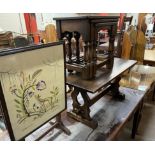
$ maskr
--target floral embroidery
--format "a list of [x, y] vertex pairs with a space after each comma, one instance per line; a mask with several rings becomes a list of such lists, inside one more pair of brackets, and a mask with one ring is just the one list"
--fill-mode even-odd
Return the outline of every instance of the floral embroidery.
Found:
[[41, 80], [37, 80], [42, 71], [42, 69], [38, 69], [31, 75], [26, 76], [26, 74], [22, 72], [21, 71], [19, 75], [20, 81], [20, 85], [18, 86], [14, 84], [13, 86], [10, 86], [10, 93], [16, 97], [14, 100], [17, 114], [16, 116], [18, 120], [17, 124], [23, 123], [25, 119], [26, 119], [33, 116], [35, 120], [36, 116], [39, 117], [40, 117], [45, 114], [48, 110], [51, 110], [58, 105], [55, 104], [59, 102], [58, 96], [59, 92], [59, 88], [57, 87], [53, 87], [53, 91], [52, 89], [49, 93], [49, 97], [44, 98], [44, 97], [39, 94], [42, 91], [46, 90], [47, 87], [46, 82], [47, 81]]

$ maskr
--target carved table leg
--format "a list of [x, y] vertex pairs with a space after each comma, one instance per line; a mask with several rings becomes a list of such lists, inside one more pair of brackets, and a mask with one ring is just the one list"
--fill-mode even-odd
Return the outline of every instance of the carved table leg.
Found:
[[[74, 89], [72, 93], [71, 92], [71, 96], [73, 100], [73, 108], [72, 112], [68, 112], [68, 116], [69, 116], [81, 122], [94, 129], [97, 127], [97, 122], [96, 122], [93, 120], [92, 119], [90, 116], [90, 106], [91, 101], [87, 93], [86, 92], [75, 87], [74, 88]], [[84, 104], [82, 105], [81, 106], [79, 102], [77, 97], [80, 92], [84, 101]]]
[[89, 97], [87, 93], [83, 91], [81, 91], [82, 98], [84, 99], [84, 104], [81, 108], [82, 114], [81, 112], [82, 117], [88, 119], [86, 120], [91, 120], [89, 113], [90, 115], [90, 107], [89, 109], [90, 102], [91, 102]]
[[74, 87], [74, 89], [72, 93], [71, 92], [71, 96], [73, 101], [72, 107], [73, 105], [73, 111], [75, 114], [79, 114], [80, 110], [80, 103], [79, 103], [77, 98], [79, 94], [79, 89], [78, 89]]
[[81, 94], [84, 101], [84, 105], [82, 106], [81, 107], [81, 113], [82, 111], [81, 115], [83, 119], [84, 117], [85, 121], [84, 123], [90, 127], [94, 129], [98, 126], [98, 123], [96, 121], [92, 120], [92, 118], [90, 116], [90, 109], [91, 101], [88, 95], [85, 91], [81, 91]]
[[124, 100], [125, 98], [125, 94], [124, 94], [119, 91], [119, 85], [120, 87], [119, 82], [121, 79], [121, 77], [117, 77], [119, 78], [116, 78], [114, 82], [110, 85], [112, 85], [112, 91], [111, 89], [112, 95], [113, 97], [120, 100]]

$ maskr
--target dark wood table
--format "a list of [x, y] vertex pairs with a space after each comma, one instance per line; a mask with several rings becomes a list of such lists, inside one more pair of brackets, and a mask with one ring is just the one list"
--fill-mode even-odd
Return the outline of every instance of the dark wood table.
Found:
[[[137, 130], [142, 114], [143, 100], [151, 88], [153, 83], [155, 80], [155, 67], [140, 65], [136, 65], [130, 69], [130, 72], [126, 72], [120, 82], [120, 85], [124, 85], [120, 87], [120, 91], [125, 94], [126, 98], [122, 101], [116, 100], [107, 94], [100, 99], [95, 104], [90, 107], [91, 112], [90, 114], [93, 119], [98, 121], [99, 126], [95, 129], [93, 129], [80, 122], [78, 122], [73, 119], [69, 117], [64, 113], [62, 118], [64, 123], [70, 130], [72, 134], [68, 136], [62, 133], [57, 130], [50, 135], [52, 137], [46, 137], [52, 140], [71, 140], [75, 141], [80, 140], [80, 141], [93, 140], [116, 140], [117, 137], [121, 132], [123, 128], [133, 115], [134, 116], [131, 137], [134, 138], [136, 134]], [[72, 97], [68, 93], [68, 101], [67, 99], [68, 107], [69, 112], [72, 107]], [[78, 97], [78, 101], [82, 102], [82, 96], [80, 94]], [[91, 99], [95, 94], [88, 93]]]
[[[120, 87], [120, 91], [124, 93], [126, 96], [125, 100], [121, 101], [113, 99], [110, 95], [106, 95], [99, 100], [91, 107], [90, 106], [91, 112], [91, 116], [93, 119], [98, 121], [98, 127], [95, 129], [93, 129], [84, 124], [73, 119], [69, 117], [68, 117], [65, 112], [63, 116], [63, 121], [66, 127], [71, 131], [71, 135], [69, 136], [57, 130], [50, 135], [50, 137], [45, 137], [50, 140], [60, 141], [66, 141], [70, 140], [75, 141], [95, 141], [116, 140], [117, 137], [121, 132], [123, 128], [131, 117], [131, 116], [135, 115], [134, 116], [133, 126], [131, 130], [131, 135], [134, 139], [136, 133], [137, 125], [136, 123], [138, 119], [138, 117], [136, 117], [140, 110], [142, 105], [142, 100], [145, 94], [145, 92], [128, 88], [122, 87]], [[72, 106], [72, 99], [69, 93], [68, 95], [68, 110], [73, 107]], [[79, 99], [82, 100], [81, 96], [79, 96]], [[90, 96], [93, 94], [89, 94]]]
[[119, 16], [80, 16], [78, 17], [62, 17], [54, 18], [52, 19], [56, 20], [56, 27], [59, 40], [60, 39], [62, 39], [62, 33], [65, 31], [77, 31], [81, 34], [82, 34], [84, 42], [85, 41], [93, 41], [94, 39], [96, 40], [95, 36], [96, 36], [95, 32], [96, 24], [111, 23], [111, 22], [115, 23], [116, 27], [118, 22]]
[[[90, 107], [95, 103], [102, 97], [109, 92], [111, 92], [112, 96], [116, 99], [118, 99], [122, 100], [126, 97], [119, 91], [119, 82], [121, 78], [121, 76], [125, 71], [129, 69], [136, 64], [136, 61], [132, 60], [124, 60], [119, 58], [115, 58], [114, 61], [114, 65], [112, 70], [108, 70], [102, 69], [98, 71], [97, 72], [95, 79], [91, 80], [84, 80], [80, 78], [81, 77], [76, 74], [68, 74], [67, 76], [67, 80], [66, 84], [70, 86], [74, 87], [74, 89], [71, 94], [71, 95], [73, 102], [73, 109], [69, 112], [68, 113], [69, 116], [77, 120], [82, 122], [90, 127], [94, 128], [94, 129], [98, 126], [97, 121], [93, 120], [90, 115]], [[83, 101], [82, 103], [78, 99], [78, 95], [81, 94]], [[95, 94], [93, 98], [89, 97], [88, 93], [90, 93]]]

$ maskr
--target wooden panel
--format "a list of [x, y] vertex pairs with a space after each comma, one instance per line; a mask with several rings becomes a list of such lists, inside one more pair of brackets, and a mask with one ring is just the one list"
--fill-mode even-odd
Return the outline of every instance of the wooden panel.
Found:
[[81, 33], [83, 37], [84, 41], [91, 41], [93, 39], [91, 29], [90, 25], [93, 20], [93, 23], [99, 23], [101, 19], [101, 22], [105, 21], [103, 22], [111, 21], [113, 20], [117, 22], [119, 17], [120, 16], [80, 16], [78, 17], [68, 17], [58, 18], [54, 18], [52, 19], [56, 20], [57, 30], [57, 32], [60, 40], [61, 36], [61, 33], [65, 31], [77, 31]]
[[125, 71], [131, 67], [137, 62], [133, 60], [125, 60], [117, 58], [115, 58], [114, 61], [114, 65], [112, 70], [108, 70], [102, 69], [98, 71], [97, 72], [95, 80], [83, 80], [78, 76], [74, 74], [75, 75], [68, 75], [67, 78], [67, 84], [69, 84], [88, 91], [89, 92], [94, 93], [96, 92], [103, 87], [108, 83]]
[[62, 32], [67, 31], [74, 32], [72, 31], [77, 31], [82, 34], [83, 38], [85, 41], [89, 41], [90, 35], [90, 25], [88, 20], [84, 20], [80, 19], [82, 20], [69, 20], [61, 21], [61, 26]]

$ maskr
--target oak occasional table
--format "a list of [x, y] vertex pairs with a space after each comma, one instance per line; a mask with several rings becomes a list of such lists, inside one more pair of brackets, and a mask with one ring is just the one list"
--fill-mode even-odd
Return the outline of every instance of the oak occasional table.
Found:
[[[118, 58], [114, 58], [114, 64], [112, 70], [106, 70], [104, 69], [98, 70], [95, 79], [89, 80], [85, 80], [81, 79], [81, 77], [76, 74], [68, 74], [67, 76], [67, 80], [66, 84], [73, 87], [74, 90], [72, 91], [71, 95], [73, 102], [72, 106], [74, 106], [72, 110], [68, 112], [68, 116], [69, 116], [85, 124], [94, 129], [96, 128], [98, 124], [97, 121], [93, 120], [90, 115], [90, 107], [106, 94], [110, 92], [114, 98], [120, 100], [124, 100], [125, 98], [125, 94], [122, 94], [119, 90], [119, 82], [121, 78], [121, 76], [125, 71], [129, 69], [136, 64], [136, 61], [132, 60], [126, 60]], [[83, 98], [83, 103], [78, 100], [78, 95], [81, 94], [82, 100]], [[95, 94], [94, 95], [91, 99], [88, 93], [93, 94]]]

